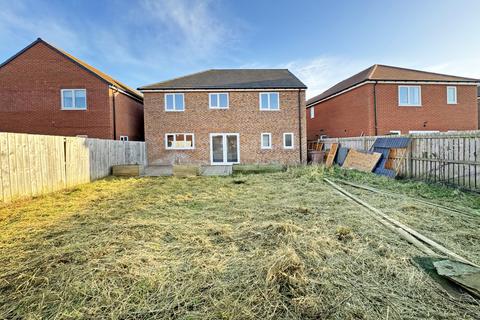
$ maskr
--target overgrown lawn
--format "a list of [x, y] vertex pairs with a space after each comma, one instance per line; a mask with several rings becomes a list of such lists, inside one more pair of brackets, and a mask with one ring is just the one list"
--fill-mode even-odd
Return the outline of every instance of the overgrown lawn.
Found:
[[[480, 304], [467, 296], [462, 300], [453, 300], [410, 260], [422, 254], [417, 249], [386, 230], [355, 204], [347, 201], [322, 181], [323, 176], [346, 179], [436, 201], [476, 209], [480, 208], [479, 196], [448, 188], [414, 182], [393, 181], [373, 176], [334, 169], [326, 171], [321, 167], [303, 167], [275, 173], [240, 175], [228, 177], [104, 179], [75, 189], [0, 207], [0, 318], [14, 318], [211, 319], [416, 319], [476, 319]], [[480, 263], [479, 219], [475, 217], [453, 216], [411, 201], [376, 195], [349, 187], [350, 191], [399, 220], [424, 233], [475, 262]]]

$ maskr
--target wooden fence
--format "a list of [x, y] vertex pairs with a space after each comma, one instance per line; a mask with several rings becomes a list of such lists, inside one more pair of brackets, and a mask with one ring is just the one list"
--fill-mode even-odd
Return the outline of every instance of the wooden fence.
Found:
[[[466, 131], [462, 132], [406, 135], [412, 139], [406, 157], [396, 160], [401, 162], [400, 174], [406, 177], [428, 181], [438, 182], [480, 192], [480, 131]], [[319, 141], [324, 143], [327, 150], [333, 142], [339, 142], [341, 146], [363, 151], [369, 151], [377, 137], [373, 136], [365, 136], [367, 137], [335, 138], [323, 139]]]
[[110, 175], [112, 165], [127, 164], [146, 164], [145, 142], [129, 142], [71, 137], [54, 136], [8, 133], [0, 133], [0, 202], [8, 202], [17, 198], [35, 196], [89, 182]]

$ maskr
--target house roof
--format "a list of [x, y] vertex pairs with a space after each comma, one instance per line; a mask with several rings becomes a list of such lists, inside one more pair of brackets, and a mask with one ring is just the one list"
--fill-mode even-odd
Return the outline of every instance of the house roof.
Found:
[[110, 76], [95, 68], [85, 62], [62, 50], [52, 45], [40, 38], [39, 38], [33, 42], [29, 45], [1, 64], [0, 63], [0, 68], [1, 68], [25, 52], [35, 45], [39, 43], [43, 44], [64, 56], [84, 69], [88, 71], [107, 83], [120, 89], [130, 94], [139, 99], [143, 100], [143, 96], [142, 93], [116, 80]]
[[199, 89], [279, 89], [283, 88], [288, 89], [306, 89], [306, 86], [294, 75], [287, 69], [212, 69], [177, 78], [141, 87], [137, 90], [153, 90], [157, 89], [161, 90], [192, 89], [192, 90]]
[[376, 64], [340, 82], [318, 95], [312, 98], [307, 101], [307, 107], [322, 100], [367, 81], [400, 81], [445, 82], [457, 82], [474, 83], [479, 81], [478, 79], [468, 78], [423, 71], [383, 65]]
[[480, 99], [480, 86], [478, 86], [477, 89], [477, 95]]

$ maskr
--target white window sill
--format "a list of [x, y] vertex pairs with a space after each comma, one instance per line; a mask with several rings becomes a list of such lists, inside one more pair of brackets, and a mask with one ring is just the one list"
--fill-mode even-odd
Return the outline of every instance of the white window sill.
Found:
[[186, 110], [165, 110], [165, 112], [183, 112]]
[[221, 108], [219, 107], [209, 107], [209, 109], [214, 110], [227, 110], [230, 108], [228, 107]]
[[271, 147], [261, 147], [261, 150], [270, 150], [273, 148]]
[[397, 106], [402, 107], [422, 107], [422, 105], [418, 105], [404, 104], [400, 104]]
[[294, 149], [293, 145], [292, 147], [285, 147], [284, 145], [283, 149], [288, 150], [293, 150]]
[[454, 102], [456, 103], [447, 103], [447, 105], [457, 105], [459, 103]]
[[280, 111], [280, 109], [260, 109], [260, 111]]
[[85, 111], [88, 109], [86, 108], [61, 108], [62, 111]]
[[166, 147], [165, 150], [178, 150], [176, 151], [181, 150], [195, 150], [195, 148], [170, 148]]

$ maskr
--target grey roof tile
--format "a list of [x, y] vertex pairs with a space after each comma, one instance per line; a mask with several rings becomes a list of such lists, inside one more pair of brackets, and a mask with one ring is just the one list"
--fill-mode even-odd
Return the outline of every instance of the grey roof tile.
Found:
[[174, 90], [181, 89], [274, 89], [287, 88], [304, 89], [307, 87], [294, 75], [288, 69], [212, 69], [205, 71], [192, 74], [177, 78], [140, 87], [139, 90], [150, 90], [157, 89], [166, 90], [170, 89]]

